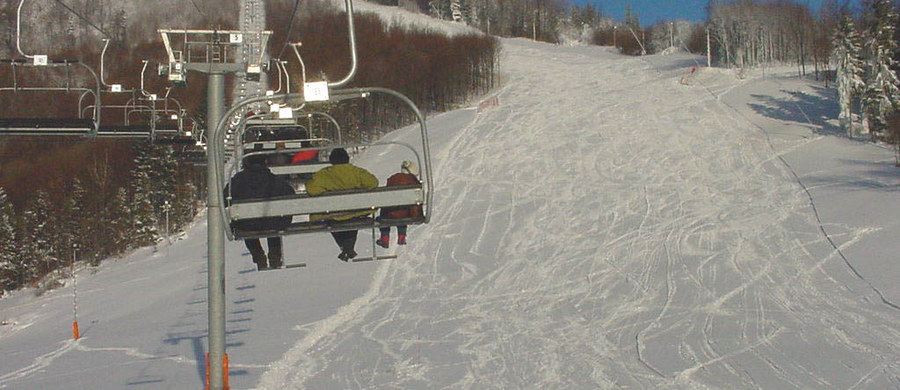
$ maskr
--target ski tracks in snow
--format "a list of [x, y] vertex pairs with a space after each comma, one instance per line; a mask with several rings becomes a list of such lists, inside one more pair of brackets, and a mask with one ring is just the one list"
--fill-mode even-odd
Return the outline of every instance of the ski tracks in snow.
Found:
[[[298, 357], [286, 365], [302, 368], [297, 387], [314, 388], [789, 388], [876, 388], [897, 385], [897, 313], [883, 311], [869, 289], [842, 266], [819, 231], [805, 195], [754, 128], [708, 93], [709, 88], [679, 85], [680, 68], [658, 71], [642, 60], [609, 55], [598, 49], [595, 56], [517, 39], [504, 41], [506, 83], [500, 93], [503, 104], [478, 113], [467, 111], [471, 118], [449, 138], [435, 146], [435, 217], [430, 225], [411, 230], [411, 242], [399, 259], [387, 265], [362, 306], [344, 313], [296, 348]], [[733, 90], [726, 82], [714, 90]]]

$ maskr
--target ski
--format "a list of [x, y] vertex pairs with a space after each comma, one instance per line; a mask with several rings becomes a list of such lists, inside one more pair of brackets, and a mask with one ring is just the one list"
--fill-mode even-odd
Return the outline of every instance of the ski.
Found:
[[383, 255], [381, 256], [374, 256], [370, 257], [354, 258], [349, 261], [353, 263], [360, 262], [372, 261], [381, 260], [393, 259], [397, 258], [397, 255]]
[[258, 271], [262, 271], [277, 270], [281, 269], [298, 268], [302, 268], [307, 266], [307, 264], [305, 263], [293, 263], [291, 264], [285, 264], [281, 266], [277, 267], [271, 267], [271, 266], [264, 268], [259, 268]]

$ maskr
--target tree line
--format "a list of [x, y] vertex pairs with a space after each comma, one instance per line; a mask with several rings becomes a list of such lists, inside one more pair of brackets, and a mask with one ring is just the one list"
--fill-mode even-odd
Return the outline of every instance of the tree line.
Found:
[[718, 65], [742, 68], [751, 68], [775, 64], [795, 64], [799, 77], [814, 73], [816, 80], [835, 81], [840, 109], [838, 117], [842, 129], [851, 137], [866, 133], [872, 141], [892, 143], [900, 166], [900, 81], [897, 76], [899, 52], [897, 38], [899, 24], [897, 3], [889, 0], [863, 0], [859, 10], [851, 9], [848, 1], [826, 0], [814, 14], [806, 5], [790, 0], [765, 1], [751, 0], [722, 1], [712, 0], [708, 7], [709, 14], [708, 25], [711, 49]]
[[898, 45], [896, 37], [900, 21], [895, 3], [881, 0], [866, 3], [868, 8], [860, 20], [856, 21], [848, 14], [840, 19], [833, 41], [837, 80], [838, 98], [840, 109], [839, 119], [842, 127], [851, 137], [859, 133], [868, 133], [872, 140], [889, 142], [895, 146], [896, 163], [900, 167], [900, 80], [897, 75], [898, 63]]
[[[574, 40], [588, 41], [592, 38], [583, 35], [589, 35], [610, 22], [604, 18], [600, 9], [590, 2], [580, 6], [564, 0], [422, 0], [416, 3], [417, 10], [437, 18], [463, 23], [476, 28], [490, 35], [505, 37], [523, 37], [551, 43], [564, 43]], [[405, 6], [400, 0], [378, 0], [383, 4]]]
[[[387, 24], [374, 14], [356, 14], [354, 20], [358, 51], [358, 70], [348, 87], [376, 86], [395, 90], [407, 96], [424, 112], [444, 111], [458, 107], [473, 97], [487, 92], [495, 86], [499, 62], [500, 45], [496, 38], [478, 33], [450, 36], [421, 28]], [[308, 3], [293, 12], [289, 3], [268, 2], [267, 7], [267, 26], [273, 26], [273, 35], [270, 40], [269, 53], [282, 53], [281, 59], [289, 62], [290, 80], [302, 80], [294, 53], [289, 48], [285, 50], [285, 42], [301, 42], [300, 52], [305, 64], [308, 81], [337, 80], [349, 72], [350, 60], [346, 14], [327, 4]], [[327, 111], [339, 121], [352, 139], [359, 140], [372, 134], [397, 128], [415, 120], [413, 113], [394, 97], [376, 95], [363, 101], [355, 101], [332, 106]], [[276, 80], [277, 74], [270, 74], [270, 80]]]
[[825, 0], [815, 12], [806, 3], [793, 0], [710, 0], [707, 6], [707, 20], [702, 23], [690, 23], [682, 21], [661, 21], [647, 27], [641, 27], [638, 16], [626, 9], [626, 22], [608, 25], [596, 31], [592, 42], [603, 45], [615, 45], [622, 53], [635, 55], [656, 53], [674, 47], [696, 53], [710, 53], [713, 65], [741, 70], [774, 65], [794, 65], [799, 77], [810, 75], [829, 84], [834, 80], [840, 105], [839, 120], [842, 129], [851, 137], [866, 134], [872, 141], [885, 142], [894, 145], [898, 165], [900, 165], [900, 85], [897, 74], [899, 55], [897, 42], [899, 21], [897, 3], [889, 0], [862, 0], [860, 9], [851, 9], [849, 1]]
[[[111, 156], [98, 149], [97, 159], [79, 164], [50, 164], [50, 168], [56, 168], [54, 181], [43, 187], [27, 188], [27, 195], [17, 194], [15, 200], [4, 187], [0, 187], [0, 292], [27, 286], [37, 286], [47, 275], [67, 268], [76, 260], [96, 265], [102, 260], [139, 247], [155, 245], [163, 239], [166, 232], [173, 233], [182, 229], [192, 221], [200, 205], [202, 177], [194, 169], [178, 162], [171, 146], [153, 144], [149, 142], [136, 142], [132, 144], [131, 168], [117, 169], [109, 160]], [[22, 191], [29, 181], [27, 177], [7, 183], [16, 191]], [[64, 152], [53, 156], [65, 156]]]

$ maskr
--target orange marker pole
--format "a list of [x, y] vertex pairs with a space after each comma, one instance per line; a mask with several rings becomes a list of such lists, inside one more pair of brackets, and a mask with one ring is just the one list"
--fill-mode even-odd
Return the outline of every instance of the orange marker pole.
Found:
[[78, 340], [80, 336], [78, 327], [77, 316], [77, 279], [75, 266], [77, 249], [77, 244], [73, 248], [73, 254], [71, 266], [71, 272], [73, 280], [73, 323], [72, 327], [74, 340]]
[[207, 390], [209, 389], [209, 376], [210, 372], [209, 363], [209, 353], [205, 353], [205, 385], [204, 389]]
[[228, 371], [228, 354], [224, 354], [223, 357], [223, 378], [224, 390], [229, 390], [229, 380]]
[[[224, 390], [229, 390], [228, 363], [228, 355], [224, 353], [223, 358], [223, 380]], [[204, 389], [207, 390], [209, 389], [210, 364], [209, 359], [209, 353], [206, 353], [205, 358], [205, 385]]]

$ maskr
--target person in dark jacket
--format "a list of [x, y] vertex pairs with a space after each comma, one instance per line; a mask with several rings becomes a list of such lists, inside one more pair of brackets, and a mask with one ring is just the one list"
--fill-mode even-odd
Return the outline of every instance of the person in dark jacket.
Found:
[[[417, 176], [419, 172], [417, 166], [412, 161], [402, 161], [400, 171], [389, 177], [386, 184], [388, 187], [393, 186], [416, 185], [421, 184]], [[419, 218], [421, 214], [421, 206], [414, 206], [386, 207], [381, 210], [380, 217], [383, 220], [392, 219]], [[390, 227], [382, 227], [380, 230], [380, 239], [375, 243], [384, 248], [388, 248], [390, 240]], [[397, 225], [398, 240], [397, 245], [406, 245], [407, 229], [406, 225]]]
[[[256, 199], [295, 194], [293, 187], [284, 180], [273, 174], [266, 165], [266, 157], [261, 155], [252, 155], [243, 159], [243, 169], [232, 178], [230, 184], [225, 187], [226, 198], [231, 187], [230, 197], [234, 200]], [[264, 251], [259, 239], [246, 239], [245, 244], [258, 268], [258, 269], [277, 268], [283, 266], [282, 239], [278, 236], [266, 238], [269, 251], [268, 256]], [[292, 216], [282, 216], [280, 217], [270, 217], [246, 219], [232, 222], [232, 228], [251, 231], [268, 230], [282, 230], [291, 224]]]
[[[375, 189], [378, 185], [378, 179], [365, 169], [349, 164], [350, 159], [346, 150], [342, 148], [336, 148], [329, 154], [329, 161], [333, 166], [324, 168], [315, 173], [310, 181], [306, 183], [306, 191], [311, 196], [317, 196], [331, 191], [351, 189]], [[352, 231], [332, 232], [333, 238], [341, 250], [338, 258], [345, 261], [356, 257], [355, 246], [357, 238], [357, 230]], [[310, 221], [325, 220], [345, 221], [355, 218], [364, 218], [374, 213], [374, 210], [356, 210], [344, 211], [326, 214], [316, 214], [310, 216]]]

